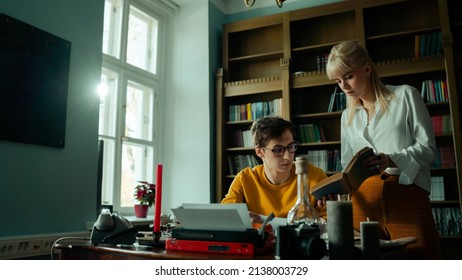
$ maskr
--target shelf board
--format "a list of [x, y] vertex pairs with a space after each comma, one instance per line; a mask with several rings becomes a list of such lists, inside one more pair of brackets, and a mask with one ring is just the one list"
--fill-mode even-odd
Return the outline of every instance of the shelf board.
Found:
[[367, 40], [372, 40], [387, 39], [395, 37], [415, 36], [416, 33], [423, 33], [430, 32], [438, 30], [442, 30], [441, 29], [440, 27], [427, 27], [429, 28], [425, 28], [410, 30], [408, 30], [400, 32], [395, 32], [378, 35], [370, 36], [366, 37]]
[[439, 139], [448, 138], [452, 140], [453, 136], [453, 134], [447, 133], [445, 134], [441, 134], [435, 135], [435, 138], [441, 138]]
[[305, 119], [309, 118], [324, 119], [336, 119], [341, 117], [342, 111], [338, 111], [334, 112], [326, 112], [318, 113], [306, 114], [302, 114], [294, 116], [294, 118], [301, 118]]
[[449, 109], [449, 102], [445, 101], [447, 102], [440, 102], [426, 103], [427, 108], [430, 109], [437, 109], [435, 108], [442, 109]]
[[402, 0], [362, 0], [362, 4], [361, 2], [363, 8], [369, 8], [373, 7], [386, 5], [399, 2], [402, 2]]
[[446, 200], [442, 201], [432, 200], [430, 202], [433, 208], [439, 208], [435, 206], [437, 205], [446, 207], [448, 206], [457, 205], [457, 206], [461, 203], [457, 200]]
[[337, 83], [333, 80], [329, 80], [326, 73], [323, 71], [312, 71], [308, 72], [305, 72], [301, 74], [294, 74], [293, 77], [292, 84], [292, 88], [297, 88], [310, 87], [317, 86], [328, 85], [332, 84], [333, 85]]
[[445, 166], [437, 167], [431, 166], [430, 169], [432, 172], [437, 172], [452, 171], [456, 169], [455, 166]]
[[314, 50], [330, 48], [335, 45], [341, 42], [339, 41], [337, 42], [332, 42], [321, 44], [312, 45], [300, 47], [293, 48], [292, 51], [293, 52], [301, 52]]
[[245, 151], [243, 152], [253, 151], [254, 149], [254, 147], [232, 147], [225, 149], [230, 152], [236, 152]]
[[442, 235], [441, 234], [440, 239], [462, 239], [462, 236], [454, 236]]
[[278, 77], [266, 77], [262, 78], [225, 83], [224, 88], [224, 96], [227, 97], [239, 96], [244, 95], [265, 93], [268, 92], [282, 91], [283, 81]]
[[418, 59], [412, 58], [403, 59], [390, 61], [377, 62], [376, 66], [380, 76], [383, 77], [389, 77], [422, 73], [430, 72], [435, 71], [445, 71], [445, 64], [443, 56], [436, 56], [434, 57], [426, 57]]
[[340, 141], [325, 141], [327, 142], [323, 142], [305, 143], [300, 143], [299, 146], [302, 147], [321, 147], [332, 146], [336, 146], [340, 145]]
[[234, 125], [238, 126], [243, 125], [249, 125], [255, 120], [242, 120], [240, 121], [232, 121], [226, 122], [226, 125]]
[[229, 60], [230, 63], [252, 63], [265, 61], [274, 60], [278, 60], [282, 58], [283, 58], [284, 54], [282, 50], [280, 51], [270, 52], [258, 54], [249, 55], [231, 58]]

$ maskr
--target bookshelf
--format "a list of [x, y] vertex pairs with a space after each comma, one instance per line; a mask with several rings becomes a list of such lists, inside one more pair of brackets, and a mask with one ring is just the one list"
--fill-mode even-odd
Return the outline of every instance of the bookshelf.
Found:
[[[409, 84], [422, 91], [422, 84], [441, 84], [441, 97], [433, 100], [427, 98], [426, 103], [431, 116], [437, 118], [443, 115], [451, 129], [436, 135], [437, 148], [450, 151], [453, 162], [433, 166], [431, 172], [436, 181], [443, 182], [444, 200], [441, 196], [431, 202], [435, 209], [445, 208], [461, 210], [462, 190], [462, 172], [460, 166], [462, 162], [462, 144], [460, 120], [462, 77], [462, 16], [456, 12], [457, 0], [349, 0], [317, 7], [303, 9], [226, 24], [223, 27], [223, 48], [222, 67], [217, 72], [217, 118], [216, 199], [217, 203], [226, 194], [233, 177], [229, 172], [228, 155], [254, 155], [253, 147], [237, 147], [231, 141], [234, 130], [248, 130], [253, 120], [239, 121], [229, 121], [229, 110], [234, 105], [279, 100], [281, 109], [278, 114], [290, 120], [299, 128], [311, 124], [322, 128], [324, 135], [323, 141], [301, 141], [297, 154], [315, 154], [319, 151], [334, 151], [340, 149], [340, 125], [341, 109], [330, 104], [337, 85], [332, 81], [328, 80], [323, 67], [325, 56], [333, 46], [343, 40], [356, 39], [366, 46], [375, 62], [378, 70], [385, 83], [394, 84]], [[460, 236], [456, 238], [442, 234], [441, 239], [462, 240]], [[328, 174], [335, 174], [334, 170], [326, 170]]]

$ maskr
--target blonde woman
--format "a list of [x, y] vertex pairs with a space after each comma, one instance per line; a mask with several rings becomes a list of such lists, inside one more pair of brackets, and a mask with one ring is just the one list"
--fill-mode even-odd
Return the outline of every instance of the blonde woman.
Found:
[[417, 242], [406, 247], [404, 257], [408, 259], [440, 259], [439, 238], [433, 218], [429, 199], [430, 183], [430, 165], [436, 154], [435, 139], [429, 114], [418, 90], [408, 85], [391, 86], [383, 84], [366, 49], [355, 41], [347, 41], [334, 46], [330, 52], [326, 69], [328, 77], [336, 81], [347, 97], [347, 107], [341, 115], [341, 162], [343, 166], [349, 162], [355, 153], [365, 146], [372, 147], [377, 155], [363, 161], [364, 168], [377, 169], [382, 173], [366, 180], [357, 191], [352, 194], [354, 228], [359, 230], [359, 223], [368, 219], [380, 222], [381, 239], [395, 239], [408, 236], [417, 236]]

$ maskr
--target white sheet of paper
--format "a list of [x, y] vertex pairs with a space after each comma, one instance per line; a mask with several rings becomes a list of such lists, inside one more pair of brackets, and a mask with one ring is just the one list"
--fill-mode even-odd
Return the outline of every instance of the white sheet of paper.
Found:
[[171, 209], [173, 213], [179, 221], [182, 227], [186, 229], [213, 230], [225, 230], [244, 231], [252, 227], [246, 203], [230, 204], [222, 204], [218, 203], [204, 204], [183, 203], [182, 207]]
[[[273, 220], [268, 223], [269, 224], [275, 229], [280, 226], [286, 226], [287, 224], [287, 218], [274, 217]], [[262, 215], [263, 220], [265, 220], [267, 216], [264, 216]]]

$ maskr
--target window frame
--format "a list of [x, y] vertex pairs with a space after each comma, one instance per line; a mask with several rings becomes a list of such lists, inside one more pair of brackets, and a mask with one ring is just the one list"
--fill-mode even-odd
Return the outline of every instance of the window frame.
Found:
[[[102, 200], [102, 205], [112, 205], [114, 211], [117, 211], [123, 215], [133, 215], [133, 206], [127, 207], [122, 207], [120, 203], [121, 194], [122, 162], [122, 149], [123, 143], [138, 145], [146, 145], [152, 148], [153, 158], [147, 165], [152, 171], [147, 174], [146, 178], [140, 178], [138, 179], [153, 182], [155, 175], [154, 165], [158, 162], [162, 162], [162, 154], [159, 149], [159, 137], [162, 133], [162, 117], [163, 113], [161, 104], [163, 94], [162, 90], [165, 82], [162, 75], [165, 70], [164, 61], [166, 53], [167, 31], [167, 17], [173, 12], [161, 4], [148, 0], [122, 0], [121, 30], [119, 53], [114, 56], [103, 53], [102, 66], [102, 71], [108, 70], [115, 73], [117, 77], [117, 87], [115, 131], [114, 136], [102, 134], [98, 132], [99, 140], [114, 141], [113, 147], [105, 144], [104, 150]], [[131, 6], [156, 19], [158, 28], [157, 32], [156, 49], [157, 57], [154, 61], [156, 62], [155, 73], [150, 72], [150, 69], [144, 70], [127, 63], [126, 57], [128, 34], [128, 23]], [[142, 85], [152, 90], [152, 117], [151, 140], [142, 140], [124, 136], [125, 124], [125, 107], [126, 90], [129, 82]], [[113, 152], [112, 159], [108, 155]], [[108, 151], [111, 147], [114, 151]], [[104, 0], [112, 2], [115, 0]], [[108, 172], [112, 169], [112, 173]]]

